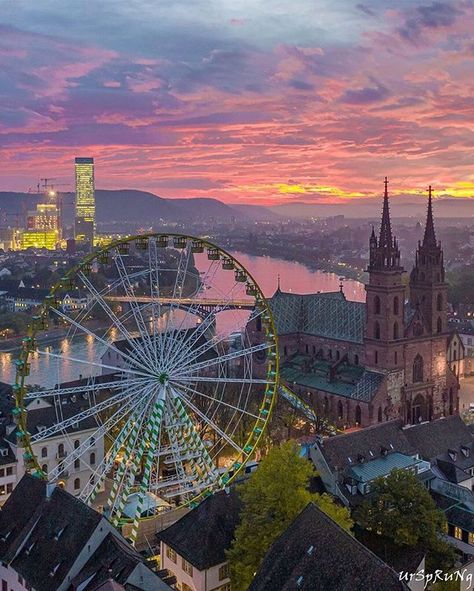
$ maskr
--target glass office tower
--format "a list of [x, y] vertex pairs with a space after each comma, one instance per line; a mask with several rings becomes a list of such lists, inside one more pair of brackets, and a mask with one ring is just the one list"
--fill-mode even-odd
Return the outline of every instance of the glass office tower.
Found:
[[93, 244], [95, 232], [95, 195], [94, 172], [94, 162], [93, 158], [75, 158], [75, 185], [76, 191], [75, 214], [75, 237], [77, 241]]

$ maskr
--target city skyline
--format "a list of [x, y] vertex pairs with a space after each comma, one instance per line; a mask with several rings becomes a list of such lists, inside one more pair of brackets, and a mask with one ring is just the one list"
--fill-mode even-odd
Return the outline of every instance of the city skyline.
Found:
[[389, 174], [391, 195], [419, 196], [431, 182], [437, 196], [474, 197], [472, 134], [471, 32], [474, 21], [474, 4], [470, 0], [381, 2], [376, 0], [336, 7], [326, 0], [319, 3], [317, 12], [308, 0], [301, 0], [289, 7], [261, 0], [250, 8], [229, 3], [188, 4], [183, 1], [160, 5], [138, 0], [113, 6], [107, 1], [87, 11], [47, 1], [38, 7], [26, 2], [10, 3], [1, 18], [0, 62], [5, 76], [0, 122], [3, 190], [26, 191], [38, 177], [51, 175], [73, 183], [70, 161], [79, 154], [91, 154], [100, 164], [100, 188], [138, 188], [166, 197], [214, 197], [229, 203], [335, 202], [380, 195], [380, 179]]

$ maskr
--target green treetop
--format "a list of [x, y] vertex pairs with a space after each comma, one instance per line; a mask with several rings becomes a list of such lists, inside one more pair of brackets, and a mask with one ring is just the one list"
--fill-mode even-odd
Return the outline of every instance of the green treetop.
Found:
[[309, 502], [314, 502], [327, 514], [346, 530], [350, 530], [353, 524], [347, 509], [334, 503], [331, 497], [327, 495], [311, 494], [308, 489], [310, 479], [316, 475], [311, 462], [299, 456], [299, 447], [293, 442], [289, 441], [278, 447], [274, 447], [260, 463], [258, 469], [247, 482], [238, 489], [243, 505], [240, 524], [236, 529], [233, 544], [228, 553], [230, 564], [233, 591], [246, 591], [272, 542], [282, 533]]

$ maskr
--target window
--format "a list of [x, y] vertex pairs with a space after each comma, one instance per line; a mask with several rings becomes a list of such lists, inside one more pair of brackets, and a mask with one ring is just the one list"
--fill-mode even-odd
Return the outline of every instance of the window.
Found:
[[48, 468], [47, 464], [43, 464], [41, 468], [44, 473], [47, 474], [48, 472]]
[[171, 547], [167, 546], [166, 547], [166, 557], [174, 563], [178, 562], [177, 561], [177, 557], [176, 553]]
[[75, 440], [74, 443], [74, 449], [77, 449], [79, 447], [80, 443], [80, 441], [79, 440]]
[[381, 310], [381, 302], [379, 296], [375, 296], [374, 299], [374, 313], [376, 314], [380, 314]]
[[78, 478], [77, 477], [74, 481], [74, 490], [79, 490], [80, 488], [80, 479]]
[[469, 532], [469, 535], [468, 542], [470, 545], [474, 545], [474, 534], [473, 532]]
[[441, 333], [442, 331], [442, 321], [441, 317], [438, 317], [437, 322], [437, 333]]
[[398, 362], [398, 354], [396, 350], [394, 353], [394, 364], [396, 365]]
[[182, 570], [190, 576], [194, 575], [193, 574], [193, 566], [183, 558], [182, 559]]
[[6, 475], [9, 476], [13, 474], [13, 468], [14, 467], [10, 466], [6, 468]]
[[357, 405], [355, 411], [355, 421], [357, 425], [360, 425], [361, 423], [361, 409], [359, 405]]
[[287, 356], [288, 352], [287, 354], [287, 346], [284, 346], [284, 356]]
[[461, 540], [462, 538], [462, 529], [456, 526], [454, 528], [454, 537], [457, 539]]
[[309, 347], [307, 343], [305, 346], [305, 351], [307, 355], [309, 352]]
[[398, 315], [399, 313], [399, 300], [398, 296], [395, 296], [393, 302], [393, 311], [394, 315]]
[[398, 324], [396, 321], [393, 326], [393, 339], [396, 340], [399, 338], [399, 331]]
[[423, 382], [423, 359], [420, 354], [417, 354], [414, 360], [413, 365], [413, 383]]
[[4, 477], [5, 475], [5, 470], [6, 469], [2, 468], [0, 470], [0, 477]]
[[374, 326], [374, 338], [378, 340], [380, 339], [380, 326], [379, 322], [376, 322]]
[[47, 448], [48, 447], [43, 447], [41, 450], [41, 456], [42, 458], [46, 458], [48, 453]]
[[332, 359], [333, 357], [332, 349], [330, 349], [329, 352], [329, 358]]
[[374, 355], [374, 362], [376, 366], [378, 363], [378, 352], [379, 351], [375, 350]]
[[8, 585], [7, 580], [6, 582], [3, 578], [2, 581], [2, 591], [8, 591]]
[[340, 358], [340, 353], [338, 349], [336, 352], [336, 360], [339, 360]]
[[7, 483], [6, 487], [6, 491], [8, 495], [9, 494], [12, 493], [13, 489], [13, 483]]
[[76, 460], [75, 458], [74, 465], [74, 469], [78, 470], [80, 467], [80, 460], [78, 457]]
[[355, 365], [359, 365], [359, 357], [356, 353], [354, 356], [354, 363]]
[[260, 316], [256, 318], [256, 331], [258, 332], [262, 332], [262, 320]]
[[440, 292], [437, 296], [437, 311], [442, 311], [443, 309], [443, 297], [441, 293]]
[[379, 407], [378, 410], [378, 422], [382, 422], [382, 407]]
[[65, 455], [64, 452], [64, 444], [62, 443], [61, 442], [58, 446], [58, 455], [59, 457], [63, 457]]
[[93, 452], [91, 452], [90, 457], [90, 466], [95, 465], [96, 461], [96, 454]]
[[227, 562], [219, 568], [219, 581], [230, 577], [230, 567], [228, 562]]

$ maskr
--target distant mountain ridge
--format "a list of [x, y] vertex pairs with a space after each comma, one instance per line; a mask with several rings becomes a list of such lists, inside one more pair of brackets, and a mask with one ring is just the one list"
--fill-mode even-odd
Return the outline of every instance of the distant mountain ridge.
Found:
[[[96, 189], [96, 219], [98, 224], [133, 223], [149, 226], [161, 221], [171, 223], [198, 221], [208, 221], [225, 222], [250, 220], [258, 218], [271, 220], [280, 217], [267, 208], [259, 206], [250, 206], [248, 212], [245, 207], [228, 205], [216, 199], [210, 198], [189, 198], [167, 199], [158, 196], [150, 192], [131, 189], [110, 190]], [[35, 208], [37, 203], [43, 200], [43, 196], [35, 193], [0, 192], [0, 219], [4, 223], [6, 218], [16, 215], [24, 216], [26, 212]], [[62, 193], [63, 203], [63, 216], [66, 224], [72, 224], [74, 217], [74, 192]]]

